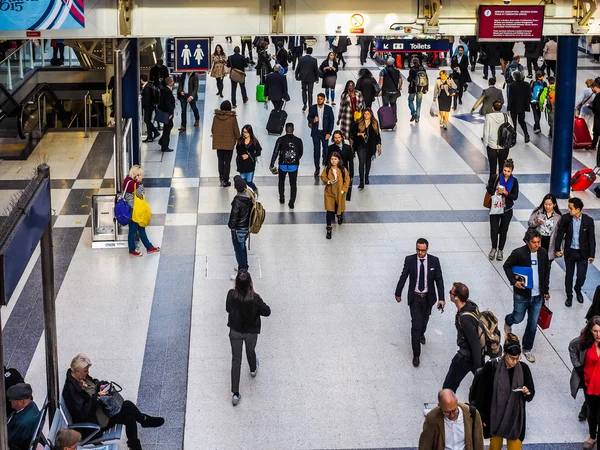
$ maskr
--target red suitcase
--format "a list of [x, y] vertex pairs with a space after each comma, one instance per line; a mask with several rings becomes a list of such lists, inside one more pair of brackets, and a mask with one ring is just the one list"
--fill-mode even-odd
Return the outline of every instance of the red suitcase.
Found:
[[573, 149], [582, 149], [587, 148], [592, 146], [592, 140], [587, 124], [584, 119], [579, 117], [580, 118], [575, 118], [574, 122], [573, 145]]
[[595, 169], [585, 168], [575, 173], [571, 179], [571, 189], [574, 191], [585, 191], [595, 182], [596, 178], [596, 174]]

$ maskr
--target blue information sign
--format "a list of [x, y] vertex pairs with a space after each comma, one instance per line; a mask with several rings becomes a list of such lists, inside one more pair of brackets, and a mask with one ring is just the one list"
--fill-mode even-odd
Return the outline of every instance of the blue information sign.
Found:
[[175, 72], [208, 71], [211, 67], [210, 62], [211, 58], [210, 49], [210, 38], [175, 38]]
[[7, 31], [39, 30], [85, 28], [84, 9], [84, 0], [0, 0], [0, 30]]
[[450, 50], [450, 42], [446, 39], [434, 40], [436, 39], [423, 39], [419, 40], [411, 39], [390, 39], [386, 40], [378, 40], [376, 43], [376, 51], [379, 52], [403, 53], [408, 52], [446, 52]]

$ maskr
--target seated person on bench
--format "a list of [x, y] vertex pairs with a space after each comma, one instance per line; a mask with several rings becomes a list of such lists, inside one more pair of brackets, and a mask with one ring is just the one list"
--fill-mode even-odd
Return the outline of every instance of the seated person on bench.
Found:
[[19, 383], [9, 388], [7, 392], [7, 397], [10, 401], [14, 412], [7, 418], [8, 441], [10, 449], [27, 450], [35, 432], [40, 416], [40, 410], [32, 398], [32, 389], [30, 385], [25, 383]]

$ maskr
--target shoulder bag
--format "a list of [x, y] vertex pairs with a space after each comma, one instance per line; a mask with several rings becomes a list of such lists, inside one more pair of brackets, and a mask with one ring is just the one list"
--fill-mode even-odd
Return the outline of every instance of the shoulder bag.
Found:
[[[491, 208], [492, 204], [492, 195], [487, 192], [487, 188], [484, 196], [483, 205], [483, 206], [489, 209]], [[496, 180], [494, 183], [494, 185], [496, 184], [499, 178], [499, 175], [497, 175]]]
[[128, 187], [131, 182], [131, 179], [126, 185], [124, 191], [121, 195], [117, 197], [117, 202], [115, 206], [114, 211], [115, 217], [119, 223], [124, 226], [129, 224], [131, 222], [133, 210], [129, 204], [124, 198]]
[[124, 400], [121, 394], [122, 388], [117, 383], [111, 382], [108, 387], [108, 394], [103, 396], [98, 396], [98, 400], [101, 404], [104, 412], [109, 418], [111, 418], [120, 413], [124, 402]]

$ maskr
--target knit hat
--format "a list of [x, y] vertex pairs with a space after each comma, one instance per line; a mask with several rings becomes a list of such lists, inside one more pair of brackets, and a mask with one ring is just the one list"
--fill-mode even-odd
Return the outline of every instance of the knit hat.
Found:
[[239, 175], [234, 176], [234, 185], [235, 189], [239, 192], [243, 192], [247, 187], [246, 181]]

